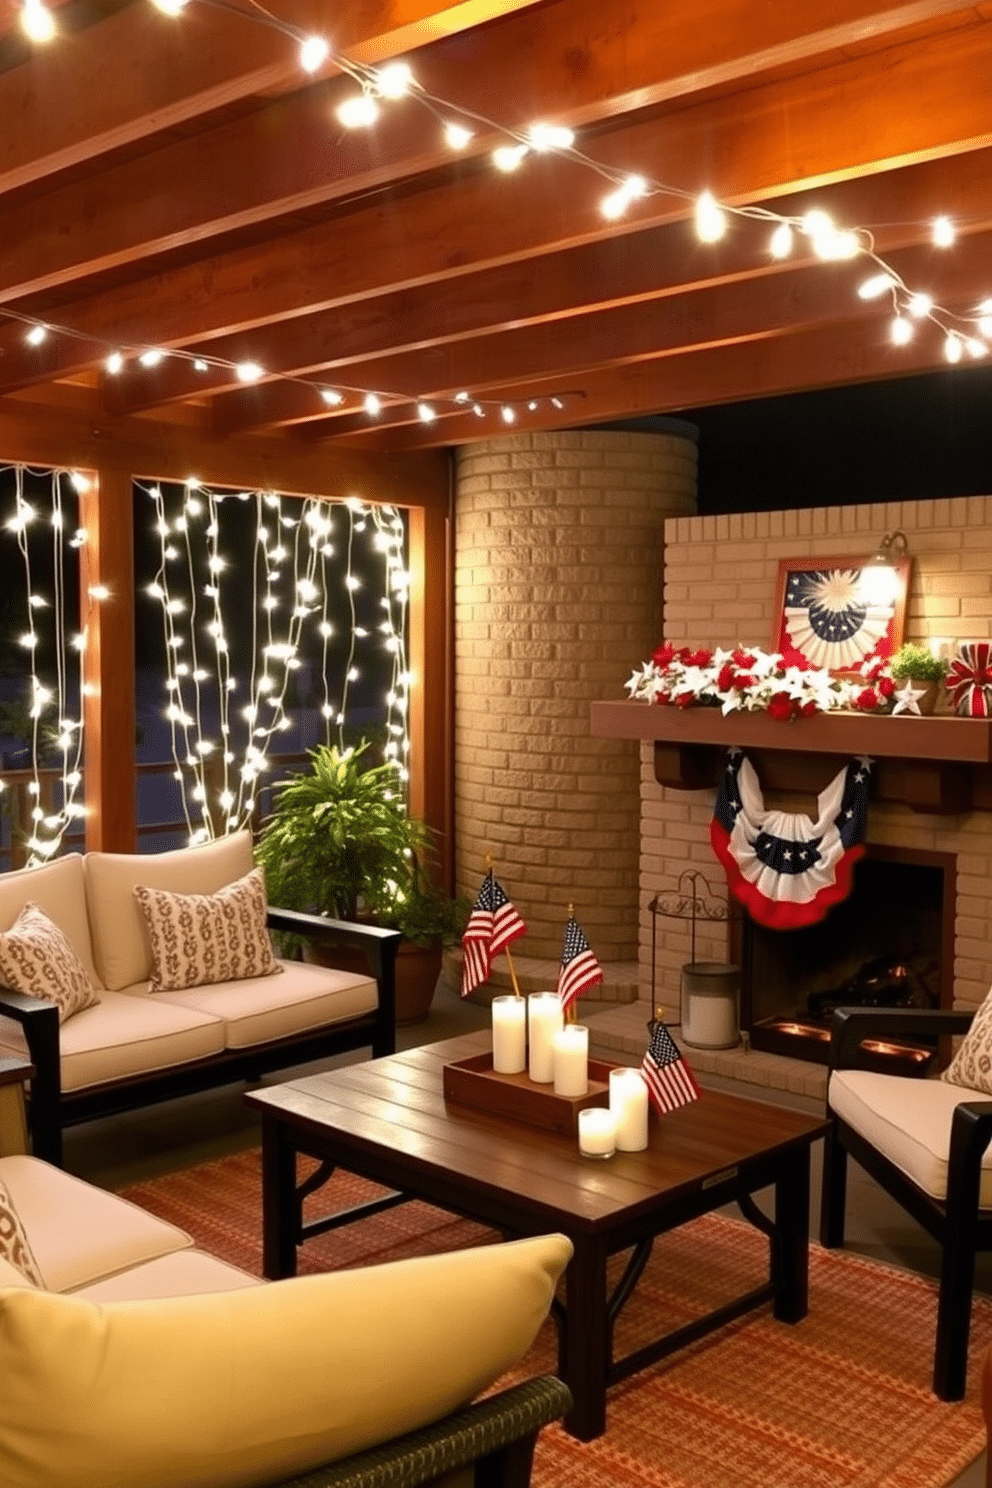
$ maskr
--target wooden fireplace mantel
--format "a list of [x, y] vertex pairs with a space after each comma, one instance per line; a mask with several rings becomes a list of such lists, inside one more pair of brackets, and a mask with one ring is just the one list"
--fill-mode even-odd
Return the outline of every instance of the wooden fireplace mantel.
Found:
[[699, 789], [715, 786], [722, 764], [722, 750], [732, 747], [746, 748], [765, 788], [818, 793], [841, 765], [854, 756], [869, 755], [875, 762], [872, 794], [875, 799], [906, 804], [915, 810], [942, 814], [992, 809], [992, 721], [953, 716], [871, 715], [841, 712], [782, 722], [762, 713], [737, 713], [724, 717], [719, 709], [703, 707], [682, 709], [629, 700], [591, 702], [591, 732], [596, 737], [654, 740], [656, 777], [661, 785], [682, 789]]

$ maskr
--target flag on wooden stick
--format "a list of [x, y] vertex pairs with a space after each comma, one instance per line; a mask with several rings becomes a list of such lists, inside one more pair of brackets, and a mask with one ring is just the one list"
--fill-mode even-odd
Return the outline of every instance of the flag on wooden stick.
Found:
[[699, 1086], [665, 1024], [658, 1018], [648, 1024], [652, 1034], [640, 1068], [652, 1100], [659, 1112], [663, 1114], [695, 1101], [700, 1095]]
[[581, 992], [603, 980], [603, 972], [574, 916], [570, 916], [565, 932], [562, 960], [560, 968], [557, 991], [563, 1009], [567, 1010]]
[[463, 964], [460, 994], [463, 998], [488, 979], [493, 960], [527, 929], [525, 923], [490, 869], [488, 869], [462, 938]]

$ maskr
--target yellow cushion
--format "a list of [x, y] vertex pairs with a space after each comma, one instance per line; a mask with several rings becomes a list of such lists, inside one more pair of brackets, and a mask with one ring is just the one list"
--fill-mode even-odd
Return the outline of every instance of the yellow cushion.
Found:
[[74, 1014], [99, 1003], [99, 999], [82, 964], [65, 934], [35, 902], [24, 903], [12, 927], [0, 935], [0, 982], [12, 989], [55, 1003], [60, 1024]]
[[266, 927], [267, 902], [262, 868], [253, 868], [247, 875], [211, 894], [174, 893], [140, 884], [133, 891], [144, 918], [152, 960], [151, 992], [174, 991], [217, 983], [271, 976], [283, 970], [275, 957]]
[[300, 1278], [220, 1294], [96, 1305], [78, 1298], [27, 1290], [0, 1291], [0, 1481], [4, 1488], [244, 1488], [271, 1483], [426, 1425], [474, 1398], [524, 1354], [549, 1310], [556, 1283], [573, 1251], [566, 1236], [553, 1235], [355, 1270]]

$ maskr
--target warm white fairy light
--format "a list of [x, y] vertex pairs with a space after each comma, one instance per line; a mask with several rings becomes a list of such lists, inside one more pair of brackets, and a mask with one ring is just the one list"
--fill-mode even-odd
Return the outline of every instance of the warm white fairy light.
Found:
[[575, 139], [574, 132], [567, 127], [539, 122], [531, 125], [527, 132], [527, 139], [531, 149], [537, 152], [545, 152], [553, 150], [568, 150], [574, 145]]
[[961, 360], [964, 344], [962, 338], [950, 330], [946, 335], [944, 343], [944, 356], [949, 363], [956, 364]]
[[26, 343], [31, 346], [36, 347], [42, 344], [48, 338], [48, 328], [44, 325], [38, 323], [31, 326], [24, 338]]
[[379, 118], [380, 107], [371, 93], [363, 92], [345, 100], [336, 108], [336, 115], [340, 123], [347, 128], [357, 128], [370, 127]]
[[[67, 539], [66, 505], [79, 489], [78, 472], [28, 472], [23, 466], [13, 466], [14, 514], [2, 525], [16, 543], [24, 580], [23, 591], [29, 625], [19, 638], [26, 656], [26, 716], [30, 720], [27, 794], [37, 802], [29, 814], [34, 826], [26, 841], [29, 866], [50, 859], [59, 849], [70, 822], [85, 816], [85, 808], [75, 798], [81, 782], [82, 719], [72, 716], [88, 690], [82, 675], [86, 633], [70, 635], [65, 625], [66, 557], [86, 537], [83, 528], [73, 528], [73, 537]], [[43, 589], [37, 584], [26, 530], [40, 515], [45, 517], [51, 544], [50, 587]], [[25, 490], [30, 473], [36, 501], [48, 508], [42, 513], [26, 499]], [[48, 496], [40, 495], [41, 481], [47, 478]], [[5, 569], [9, 576], [12, 558], [4, 557]], [[43, 676], [38, 669], [43, 665], [49, 673]]]
[[930, 295], [922, 292], [915, 292], [908, 297], [906, 304], [907, 313], [918, 319], [922, 319], [929, 316], [934, 307], [934, 302]]
[[466, 127], [455, 122], [447, 122], [444, 129], [444, 139], [449, 148], [456, 150], [461, 150], [466, 148], [473, 138], [473, 132]]
[[601, 201], [600, 205], [603, 215], [610, 220], [617, 220], [625, 214], [632, 202], [646, 196], [648, 189], [646, 180], [641, 175], [630, 175], [624, 179], [618, 187]]
[[143, 367], [150, 369], [156, 367], [164, 360], [165, 354], [161, 349], [149, 348], [140, 354], [138, 360]]
[[417, 413], [420, 420], [425, 423], [432, 423], [437, 417], [436, 412], [432, 406], [424, 402], [417, 403]]
[[305, 72], [311, 74], [317, 72], [328, 58], [331, 50], [329, 43], [323, 38], [317, 35], [312, 35], [305, 38], [301, 44], [299, 54], [300, 65]]
[[858, 286], [857, 294], [860, 298], [866, 300], [876, 299], [894, 287], [897, 282], [893, 276], [887, 272], [880, 272], [872, 275]]
[[[351, 567], [354, 542], [367, 527], [372, 527], [370, 551], [382, 560], [388, 628], [380, 644], [391, 669], [394, 703], [385, 702], [387, 731], [406, 737], [407, 700], [398, 681], [405, 665], [404, 641], [407, 595], [396, 586], [396, 574], [403, 575], [403, 519], [391, 508], [370, 508], [358, 498], [350, 498], [346, 507], [309, 498], [300, 503], [271, 492], [239, 493], [239, 500], [254, 499], [256, 509], [253, 617], [254, 650], [248, 677], [235, 676], [226, 642], [228, 596], [244, 586], [229, 553], [220, 552], [224, 529], [220, 509], [233, 494], [205, 491], [202, 512], [191, 512], [189, 497], [184, 502], [187, 563], [183, 581], [193, 598], [192, 576], [201, 565], [217, 579], [207, 586], [213, 612], [201, 621], [203, 634], [218, 648], [213, 672], [196, 666], [193, 675], [170, 663], [165, 681], [174, 757], [191, 839], [201, 829], [212, 836], [248, 823], [256, 803], [256, 788], [279, 760], [266, 747], [293, 727], [288, 704], [290, 677], [304, 666], [301, 651], [305, 636], [311, 636], [321, 655], [322, 702], [315, 708], [330, 741], [332, 728], [342, 729], [349, 717], [349, 690], [364, 674], [356, 649], [371, 638], [355, 609], [362, 583]], [[162, 559], [149, 593], [161, 608], [169, 663], [183, 637], [175, 629], [180, 608], [162, 530], [170, 530], [161, 489], [153, 488]], [[351, 613], [350, 639], [339, 680], [332, 696], [329, 644], [336, 630], [328, 618], [328, 603], [336, 582]], [[326, 541], [343, 520], [349, 525], [343, 576], [330, 567], [337, 545]], [[211, 738], [201, 681], [215, 682], [213, 707], [221, 712]], [[192, 611], [183, 634], [191, 651], [197, 651], [197, 626]], [[272, 520], [291, 537], [274, 546], [271, 537]], [[233, 737], [245, 738], [239, 758]], [[225, 588], [227, 570], [232, 570], [231, 591]], [[276, 630], [281, 597], [284, 619]]]
[[702, 242], [716, 242], [725, 235], [727, 228], [727, 216], [711, 191], [707, 189], [700, 194], [695, 203], [695, 227], [697, 235]]
[[783, 260], [791, 255], [794, 244], [794, 234], [792, 226], [787, 222], [781, 222], [774, 230], [769, 241], [769, 251], [773, 258]]
[[375, 393], [369, 392], [364, 399], [364, 408], [366, 413], [371, 417], [376, 417], [381, 413], [382, 407], [382, 403], [380, 398]]
[[529, 152], [527, 144], [519, 144], [511, 146], [500, 146], [493, 153], [492, 159], [497, 169], [504, 173], [511, 173], [519, 167]]
[[944, 248], [952, 246], [956, 239], [956, 231], [952, 221], [947, 215], [942, 215], [934, 219], [932, 226], [932, 240], [935, 246]]
[[235, 374], [240, 382], [248, 384], [256, 382], [265, 375], [264, 368], [256, 362], [248, 360], [235, 364]]
[[20, 13], [20, 24], [25, 35], [33, 42], [43, 44], [53, 39], [56, 34], [56, 24], [51, 11], [39, 0], [25, 0]]
[[325, 405], [331, 407], [339, 407], [344, 401], [343, 395], [334, 389], [325, 388], [320, 390], [320, 396]]
[[913, 339], [914, 331], [913, 323], [902, 316], [897, 314], [892, 321], [890, 331], [891, 340], [895, 345], [902, 346], [906, 345]]
[[392, 100], [404, 97], [409, 93], [414, 85], [414, 78], [409, 65], [402, 61], [392, 61], [374, 72], [374, 85], [380, 97]]

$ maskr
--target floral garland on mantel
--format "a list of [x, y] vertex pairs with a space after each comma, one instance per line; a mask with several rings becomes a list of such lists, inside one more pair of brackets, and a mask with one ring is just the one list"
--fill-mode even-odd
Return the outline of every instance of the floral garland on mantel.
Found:
[[901, 711], [886, 658], [871, 658], [862, 664], [858, 677], [848, 681], [801, 659], [786, 662], [782, 655], [739, 646], [732, 649], [679, 647], [663, 641], [649, 661], [633, 673], [625, 685], [631, 698], [684, 709], [697, 706], [719, 707], [725, 716], [737, 711], [765, 712], [772, 718], [787, 720], [841, 710], [869, 713]]

